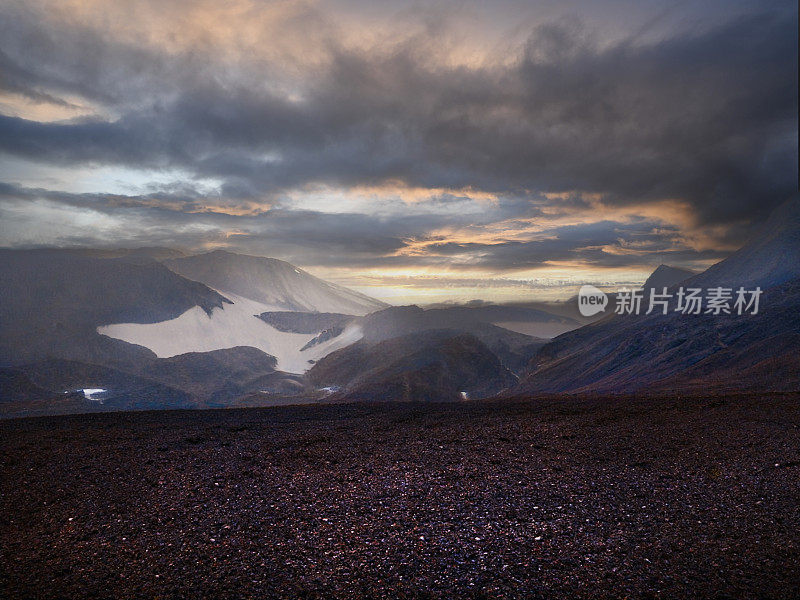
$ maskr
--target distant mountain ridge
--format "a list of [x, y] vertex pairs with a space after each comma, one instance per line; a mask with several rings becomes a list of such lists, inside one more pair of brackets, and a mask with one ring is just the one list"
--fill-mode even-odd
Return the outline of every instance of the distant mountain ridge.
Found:
[[362, 315], [386, 307], [386, 304], [360, 293], [317, 278], [287, 262], [276, 259], [236, 254], [222, 250], [216, 250], [208, 253], [164, 260], [164, 265], [181, 276], [203, 283], [223, 293], [228, 292], [284, 311], [340, 313], [355, 315]]
[[503, 365], [513, 372], [519, 372], [533, 354], [546, 340], [515, 332], [495, 325], [484, 320], [481, 314], [458, 308], [425, 309], [413, 305], [393, 307], [372, 313], [359, 320], [363, 331], [363, 338], [366, 343], [376, 344], [391, 339], [420, 333], [431, 330], [447, 330], [456, 333], [472, 335], [479, 340], [496, 355]]

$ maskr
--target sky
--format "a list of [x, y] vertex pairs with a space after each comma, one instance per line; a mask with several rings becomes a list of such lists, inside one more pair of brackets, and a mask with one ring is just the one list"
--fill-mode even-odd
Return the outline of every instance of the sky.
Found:
[[583, 282], [612, 287], [641, 281], [660, 263], [700, 270], [738, 249], [774, 208], [798, 192], [798, 19], [797, 2], [605, 0], [454, 2], [195, 0], [0, 0], [0, 247], [173, 247], [192, 252], [221, 249], [285, 259], [315, 274], [393, 303], [483, 300], [516, 301], [565, 297]]

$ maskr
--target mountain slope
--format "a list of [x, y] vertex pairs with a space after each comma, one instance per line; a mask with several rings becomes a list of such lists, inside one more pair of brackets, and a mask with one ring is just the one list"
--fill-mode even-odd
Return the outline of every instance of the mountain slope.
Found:
[[751, 241], [725, 260], [683, 282], [686, 287], [761, 287], [765, 290], [758, 315], [686, 315], [678, 313], [643, 315], [610, 315], [597, 322], [558, 337], [542, 348], [533, 359], [518, 389], [520, 393], [577, 391], [624, 392], [646, 389], [702, 389], [710, 386], [716, 389], [797, 389], [800, 385], [800, 202], [794, 199], [780, 208]]
[[[200, 353], [189, 353], [154, 361], [148, 368], [147, 377], [155, 381], [176, 387], [187, 392], [207, 406], [223, 406], [233, 400], [250, 392], [259, 391], [267, 387], [274, 388], [281, 380], [292, 377], [276, 371], [277, 363], [275, 358], [255, 348], [249, 347], [236, 347], [227, 349]], [[271, 383], [263, 383], [268, 379]]]
[[[327, 353], [355, 342], [362, 334], [349, 315], [311, 313], [296, 319], [278, 318], [276, 323], [288, 331], [280, 331], [257, 316], [276, 308], [231, 294], [229, 298], [201, 283], [179, 276], [151, 257], [179, 255], [166, 249], [122, 250], [49, 250], [0, 250], [0, 367], [10, 367], [0, 388], [1, 413], [38, 414], [92, 410], [192, 407], [229, 404], [231, 400], [254, 391], [267, 391], [274, 395], [303, 391], [302, 380], [277, 369], [301, 373]], [[86, 388], [104, 388], [103, 403], [89, 401], [69, 391]], [[332, 319], [343, 324], [322, 335], [314, 324], [321, 325]], [[308, 333], [292, 333], [299, 327]]]
[[784, 283], [800, 275], [800, 198], [795, 197], [778, 208], [747, 244], [727, 258], [688, 280], [685, 285], [704, 287], [716, 285], [753, 287], [758, 285], [763, 289]]
[[418, 332], [446, 329], [475, 336], [493, 352], [507, 368], [515, 372], [520, 372], [525, 366], [538, 348], [544, 344], [546, 340], [511, 331], [482, 320], [480, 312], [475, 313], [457, 308], [429, 309], [425, 310], [417, 306], [391, 307], [368, 315], [361, 320], [361, 325], [365, 342], [374, 343]]
[[201, 282], [224, 293], [228, 292], [270, 306], [272, 310], [339, 313], [361, 315], [383, 308], [386, 304], [359, 293], [317, 278], [286, 262], [276, 259], [241, 255], [218, 250], [206, 254], [165, 260], [164, 264], [170, 269], [186, 278]]
[[229, 302], [221, 295], [203, 284], [180, 277], [152, 259], [138, 257], [134, 260], [123, 258], [102, 259], [62, 250], [0, 250], [0, 364], [14, 365], [51, 357], [100, 361], [136, 359], [153, 355], [149, 351], [99, 336], [94, 329], [98, 326], [116, 322], [152, 323], [174, 318], [195, 306], [206, 315]]
[[446, 330], [429, 330], [424, 332], [390, 339], [374, 344], [363, 341], [329, 355], [318, 362], [308, 373], [308, 378], [318, 387], [341, 388], [329, 399], [339, 401], [452, 401], [487, 397], [515, 384], [517, 378], [502, 365], [495, 355], [474, 336]]
[[647, 279], [642, 287], [646, 289], [654, 288], [660, 291], [665, 287], [669, 288], [697, 274], [693, 271], [669, 266], [670, 265], [661, 264]]
[[[45, 391], [45, 395], [33, 393], [22, 393], [18, 390], [0, 390], [0, 398], [7, 401], [0, 403], [0, 417], [122, 410], [141, 410], [171, 408], [195, 408], [200, 405], [191, 395], [175, 386], [152, 380], [145, 375], [136, 374], [112, 367], [76, 361], [53, 358], [23, 365], [16, 369], [38, 388]], [[90, 399], [82, 390], [87, 388], [103, 389], [99, 399]]]

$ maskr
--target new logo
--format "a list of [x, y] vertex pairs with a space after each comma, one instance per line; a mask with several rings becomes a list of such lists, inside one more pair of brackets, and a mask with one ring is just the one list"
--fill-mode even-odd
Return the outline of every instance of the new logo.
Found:
[[578, 304], [581, 315], [588, 317], [592, 316], [600, 312], [604, 311], [608, 303], [608, 297], [603, 291], [592, 285], [582, 285], [578, 294]]

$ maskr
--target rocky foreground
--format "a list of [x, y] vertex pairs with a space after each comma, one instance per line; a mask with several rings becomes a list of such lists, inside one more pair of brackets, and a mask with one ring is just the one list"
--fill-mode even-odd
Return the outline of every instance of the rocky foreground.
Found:
[[498, 404], [312, 406], [194, 412], [121, 413], [0, 421], [0, 595], [4, 598], [580, 598], [790, 598], [800, 594], [800, 394], [704, 398], [551, 399]]

